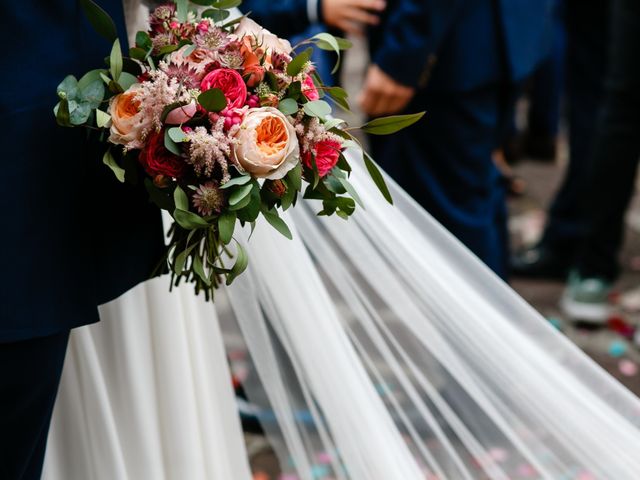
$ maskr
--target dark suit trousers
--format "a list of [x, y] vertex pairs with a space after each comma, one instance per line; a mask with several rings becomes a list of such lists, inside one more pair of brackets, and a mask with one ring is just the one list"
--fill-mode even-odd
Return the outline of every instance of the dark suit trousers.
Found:
[[506, 211], [503, 186], [491, 156], [506, 134], [515, 94], [505, 97], [509, 89], [497, 84], [468, 92], [439, 92], [421, 91], [409, 107], [408, 111], [426, 110], [427, 114], [421, 122], [394, 135], [372, 138], [373, 156], [393, 178], [437, 220], [500, 276], [506, 276], [505, 260], [507, 252]]
[[549, 218], [542, 241], [547, 247], [563, 255], [575, 255], [578, 246], [586, 231], [587, 220], [583, 209], [584, 189], [592, 166], [591, 159], [592, 140], [595, 136], [598, 114], [604, 91], [604, 78], [606, 70], [606, 51], [609, 11], [609, 0], [566, 0], [567, 42], [567, 115], [569, 126], [569, 163], [563, 182], [550, 207]]
[[59, 384], [69, 336], [69, 331], [55, 335], [12, 343], [0, 343], [0, 479], [5, 480], [38, 480], [41, 476], [48, 432], [55, 400]]
[[614, 280], [619, 272], [618, 256], [623, 238], [625, 213], [635, 190], [635, 182], [640, 154], [640, 59], [640, 3], [636, 0], [614, 0], [611, 28], [612, 36], [609, 53], [610, 61], [606, 81], [606, 91], [594, 144], [592, 160], [593, 172], [585, 192], [587, 196], [585, 210], [589, 215], [590, 221], [588, 231], [577, 266], [583, 276], [600, 277]]

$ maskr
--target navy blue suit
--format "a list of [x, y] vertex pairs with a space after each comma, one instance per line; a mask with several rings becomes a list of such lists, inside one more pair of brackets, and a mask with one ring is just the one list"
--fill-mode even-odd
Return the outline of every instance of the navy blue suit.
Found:
[[[3, 33], [12, 46], [5, 51], [0, 93], [1, 138], [3, 159], [0, 180], [0, 202], [3, 206], [3, 234], [0, 238], [0, 257], [4, 268], [0, 283], [0, 478], [38, 478], [50, 415], [69, 329], [98, 320], [97, 305], [112, 299], [151, 275], [162, 255], [163, 243], [159, 211], [149, 203], [142, 189], [119, 184], [101, 161], [101, 152], [87, 140], [86, 132], [79, 129], [63, 129], [56, 125], [52, 110], [56, 101], [55, 86], [69, 73], [79, 76], [91, 69], [104, 66], [102, 59], [109, 54], [110, 44], [92, 31], [77, 0], [27, 0], [6, 3], [3, 8]], [[123, 10], [120, 0], [99, 0], [100, 4], [113, 16], [124, 40]]]
[[427, 115], [422, 122], [393, 136], [372, 139], [374, 156], [393, 177], [437, 219], [501, 276], [506, 274], [506, 219], [503, 195], [498, 173], [492, 162], [492, 152], [498, 147], [514, 106], [518, 84], [530, 74], [548, 49], [550, 1], [544, 0], [396, 0], [390, 2], [381, 26], [371, 33], [371, 52], [373, 61], [398, 82], [418, 88], [416, 96], [407, 108], [408, 112], [427, 110]]

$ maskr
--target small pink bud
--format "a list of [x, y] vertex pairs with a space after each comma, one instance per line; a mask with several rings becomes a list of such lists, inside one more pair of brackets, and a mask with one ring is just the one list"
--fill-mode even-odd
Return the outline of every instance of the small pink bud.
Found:
[[230, 117], [226, 117], [224, 121], [224, 126], [226, 130], [230, 129], [233, 125], [233, 119]]
[[242, 121], [241, 117], [237, 116], [235, 116], [232, 121], [234, 125], [238, 125], [242, 123]]
[[198, 25], [198, 30], [205, 33], [208, 32], [209, 28], [209, 22], [202, 20]]
[[170, 22], [169, 26], [173, 29], [177, 29], [180, 25], [178, 22], [174, 21]]

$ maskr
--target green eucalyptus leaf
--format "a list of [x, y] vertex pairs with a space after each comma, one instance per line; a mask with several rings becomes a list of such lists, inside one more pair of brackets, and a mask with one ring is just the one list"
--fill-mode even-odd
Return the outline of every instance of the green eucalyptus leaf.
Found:
[[181, 143], [187, 140], [187, 138], [188, 138], [184, 132], [181, 127], [172, 127], [167, 130], [169, 137], [177, 144]]
[[293, 59], [287, 67], [287, 74], [293, 77], [297, 75], [301, 72], [305, 65], [310, 59], [313, 52], [313, 48], [309, 48], [304, 51], [293, 58]]
[[393, 199], [384, 179], [377, 165], [373, 160], [367, 153], [363, 151], [363, 158], [368, 172], [370, 176], [388, 203], [393, 204]]
[[222, 189], [226, 189], [233, 186], [240, 185], [244, 185], [251, 181], [252, 177], [249, 175], [242, 175], [242, 176], [234, 178], [230, 180], [220, 187]]
[[70, 112], [70, 120], [72, 124], [77, 126], [85, 124], [88, 120], [91, 114], [92, 109], [90, 104], [86, 102], [80, 102]]
[[103, 163], [111, 169], [119, 182], [124, 183], [125, 179], [125, 170], [118, 165], [110, 150], [107, 150], [103, 157]]
[[337, 127], [342, 124], [347, 123], [343, 120], [338, 118], [332, 118], [328, 120], [324, 123], [324, 125], [325, 129], [330, 130]]
[[222, 22], [227, 19], [230, 15], [230, 11], [226, 10], [216, 9], [208, 9], [201, 13], [201, 18], [208, 18], [212, 19], [216, 23]]
[[230, 272], [227, 276], [226, 285], [230, 285], [235, 279], [245, 271], [248, 265], [248, 256], [245, 250], [240, 243], [236, 242], [237, 246], [236, 257], [236, 261]]
[[191, 230], [210, 227], [210, 225], [203, 218], [196, 214], [192, 212], [176, 208], [173, 214], [173, 217], [178, 224], [183, 228], [187, 230]]
[[175, 207], [180, 210], [189, 211], [189, 202], [188, 197], [184, 191], [180, 186], [176, 186], [174, 193], [174, 199]]
[[118, 82], [124, 91], [126, 91], [132, 86], [135, 84], [139, 83], [137, 77], [127, 72], [121, 72], [120, 77]]
[[180, 155], [183, 153], [182, 152], [178, 144], [175, 143], [171, 137], [169, 131], [171, 129], [166, 129], [164, 135], [164, 144], [165, 148], [176, 155]]
[[101, 80], [101, 74], [107, 73], [107, 71], [103, 69], [95, 69], [88, 72], [82, 76], [78, 82], [78, 88], [82, 91], [86, 89], [91, 83], [97, 80]]
[[91, 82], [85, 85], [83, 89], [82, 87], [80, 93], [80, 98], [86, 102], [90, 105], [92, 109], [98, 108], [102, 102], [104, 98], [105, 92], [105, 88], [104, 84], [100, 78], [98, 73], [95, 79]]
[[119, 39], [115, 39], [111, 52], [110, 57], [109, 67], [112, 78], [117, 83], [122, 72], [123, 64], [122, 53]]
[[209, 112], [219, 112], [227, 107], [227, 100], [221, 89], [213, 88], [202, 93], [198, 97], [198, 102], [203, 108]]
[[242, 200], [249, 196], [254, 186], [253, 184], [248, 184], [250, 185], [245, 185], [240, 187], [232, 192], [229, 198], [229, 205], [233, 207], [240, 204]]
[[187, 22], [188, 14], [188, 6], [189, 0], [174, 0], [177, 6], [176, 15], [178, 22], [183, 23]]
[[112, 43], [117, 37], [117, 29], [115, 24], [111, 17], [98, 5], [93, 0], [80, 0], [80, 4], [84, 11], [89, 21], [96, 32]]
[[56, 122], [61, 126], [66, 127], [71, 127], [69, 108], [69, 102], [65, 99], [61, 99], [59, 103], [55, 106], [54, 110], [54, 114], [56, 118]]
[[404, 115], [397, 115], [386, 117], [377, 118], [368, 122], [361, 127], [362, 130], [372, 135], [389, 135], [397, 132], [412, 125], [422, 119], [426, 112], [420, 112], [420, 113]]
[[309, 116], [316, 117], [323, 119], [332, 112], [331, 106], [325, 101], [321, 100], [318, 100], [310, 102], [304, 104], [303, 107], [304, 112]]
[[299, 108], [297, 101], [291, 98], [285, 98], [279, 103], [278, 108], [283, 114], [288, 115], [293, 115], [297, 113]]
[[235, 8], [240, 6], [242, 2], [242, 0], [219, 0], [212, 3], [211, 6], [218, 9], [230, 9]]
[[275, 209], [269, 210], [264, 209], [262, 213], [266, 220], [280, 233], [287, 238], [291, 240], [293, 237], [291, 232], [289, 228], [285, 222], [280, 217]]
[[230, 211], [222, 214], [218, 219], [218, 228], [220, 236], [220, 240], [225, 244], [229, 244], [232, 239], [237, 217], [235, 212]]
[[73, 75], [69, 75], [63, 79], [63, 81], [57, 86], [57, 94], [60, 99], [65, 99], [69, 101], [75, 100], [77, 97], [79, 92], [78, 83], [77, 79]]
[[185, 58], [189, 56], [197, 47], [197, 45], [195, 44], [190, 44], [182, 53], [183, 58]]
[[99, 109], [96, 109], [96, 123], [99, 128], [103, 128], [107, 126], [111, 119], [111, 116], [107, 113]]

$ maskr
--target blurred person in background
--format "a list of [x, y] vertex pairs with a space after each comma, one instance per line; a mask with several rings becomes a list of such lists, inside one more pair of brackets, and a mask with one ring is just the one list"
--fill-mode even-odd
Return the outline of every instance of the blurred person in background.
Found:
[[592, 149], [590, 175], [580, 192], [588, 225], [587, 233], [581, 240], [578, 257], [573, 263], [571, 274], [561, 304], [566, 314], [574, 320], [597, 322], [606, 322], [610, 312], [609, 299], [612, 285], [619, 273], [618, 257], [623, 239], [625, 214], [634, 192], [640, 151], [640, 40], [640, 2], [636, 0], [613, 0], [612, 5], [610, 39], [608, 52], [609, 61], [605, 85], [605, 92]]
[[360, 99], [363, 110], [372, 117], [403, 112], [427, 111], [426, 119], [392, 137], [372, 138], [373, 155], [386, 170], [428, 211], [499, 275], [506, 276], [508, 255], [504, 190], [491, 156], [504, 141], [510, 124], [521, 83], [535, 70], [549, 48], [551, 0], [390, 0], [381, 24], [370, 32], [370, 41], [372, 61]]
[[511, 274], [524, 277], [565, 279], [586, 229], [586, 219], [581, 207], [581, 195], [590, 169], [592, 141], [595, 136], [598, 112], [603, 98], [607, 54], [606, 49], [610, 4], [610, 0], [565, 0], [565, 18], [567, 33], [567, 54], [566, 58], [567, 76], [567, 117], [569, 129], [569, 162], [563, 182], [551, 205], [543, 235], [539, 243], [515, 254], [511, 260]]

